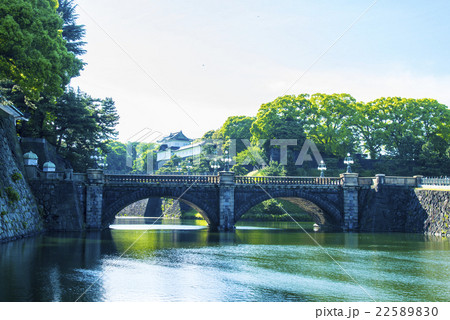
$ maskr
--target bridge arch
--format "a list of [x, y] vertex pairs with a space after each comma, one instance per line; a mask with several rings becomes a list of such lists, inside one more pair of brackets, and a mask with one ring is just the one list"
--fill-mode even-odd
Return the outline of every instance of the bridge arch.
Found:
[[114, 221], [116, 214], [126, 207], [138, 201], [154, 197], [162, 197], [166, 198], [177, 199], [193, 208], [202, 215], [203, 218], [207, 221], [208, 225], [218, 225], [218, 219], [215, 214], [215, 210], [209, 204], [194, 196], [188, 193], [184, 193], [181, 188], [162, 188], [158, 189], [152, 188], [144, 188], [142, 189], [122, 192], [118, 196], [118, 192], [114, 192], [115, 196], [108, 195], [108, 191], [105, 192], [104, 197], [104, 203], [102, 211], [102, 227], [105, 228], [109, 227]]
[[268, 195], [266, 192], [260, 192], [255, 196], [249, 197], [245, 197], [245, 199], [236, 199], [235, 214], [235, 222], [238, 222], [241, 217], [253, 207], [261, 203], [262, 202], [273, 198], [286, 200], [299, 206], [312, 216], [317, 224], [333, 227], [342, 227], [343, 216], [340, 210], [328, 200], [323, 198], [316, 194], [301, 190], [270, 190]]

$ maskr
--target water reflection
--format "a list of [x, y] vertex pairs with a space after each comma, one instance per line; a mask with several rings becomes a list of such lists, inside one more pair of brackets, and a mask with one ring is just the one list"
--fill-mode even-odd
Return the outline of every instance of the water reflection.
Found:
[[[449, 301], [450, 268], [449, 241], [438, 238], [429, 238], [416, 234], [368, 234], [312, 232], [313, 224], [303, 226], [311, 233], [309, 237], [293, 223], [252, 223], [233, 232], [210, 232], [202, 222], [194, 221], [187, 224], [198, 229], [185, 228], [186, 222], [160, 221], [160, 229], [119, 228], [98, 232], [61, 234], [53, 233], [8, 243], [0, 244], [0, 301], [74, 301], [90, 286], [81, 301], [371, 301], [362, 289], [348, 277], [330, 257], [334, 259], [378, 301]], [[135, 226], [149, 226], [148, 220], [133, 220]], [[121, 220], [121, 226], [132, 226], [130, 220]]]

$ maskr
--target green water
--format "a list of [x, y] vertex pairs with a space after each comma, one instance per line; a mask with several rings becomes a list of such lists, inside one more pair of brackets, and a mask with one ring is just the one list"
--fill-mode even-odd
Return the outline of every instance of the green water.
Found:
[[102, 232], [54, 234], [47, 234], [0, 245], [0, 301], [76, 301], [78, 297], [82, 301], [373, 301], [450, 301], [450, 245], [447, 239], [430, 238], [417, 234], [326, 233], [313, 231], [311, 224], [304, 225], [311, 237], [293, 223], [246, 223], [231, 233], [209, 232], [201, 222], [182, 223], [168, 220], [152, 225], [154, 220], [120, 219], [116, 228]]

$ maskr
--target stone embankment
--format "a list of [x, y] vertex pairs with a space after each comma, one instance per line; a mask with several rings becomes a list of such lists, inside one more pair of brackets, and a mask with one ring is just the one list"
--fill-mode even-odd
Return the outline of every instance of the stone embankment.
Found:
[[30, 189], [24, 177], [22, 153], [18, 141], [13, 118], [0, 110], [0, 241], [7, 241], [34, 234], [43, 231], [43, 223], [37, 205]]
[[412, 212], [420, 211], [422, 210], [426, 212], [427, 216], [424, 225], [424, 230], [425, 234], [450, 237], [449, 219], [450, 211], [450, 190], [439, 190], [417, 189], [414, 190], [417, 201], [413, 201], [410, 206]]
[[428, 235], [445, 236], [450, 236], [449, 222], [450, 208], [450, 190], [433, 190], [422, 188], [403, 189], [395, 186], [384, 186], [378, 190], [369, 190], [361, 191], [359, 195], [360, 199], [360, 231], [379, 232], [408, 232], [423, 233]]

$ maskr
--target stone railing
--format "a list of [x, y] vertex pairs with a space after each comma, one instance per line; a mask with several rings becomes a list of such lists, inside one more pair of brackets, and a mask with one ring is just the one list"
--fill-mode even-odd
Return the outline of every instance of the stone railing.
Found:
[[450, 188], [450, 177], [421, 177], [420, 185], [423, 186], [449, 186]]
[[78, 182], [86, 182], [87, 180], [87, 174], [83, 173], [73, 173], [73, 181]]
[[268, 176], [258, 177], [236, 176], [235, 179], [236, 184], [246, 184], [269, 185], [275, 185], [279, 184], [286, 185], [341, 185], [341, 179], [334, 177], [272, 177]]
[[413, 187], [418, 185], [416, 177], [400, 177], [386, 176], [384, 179], [384, 183], [385, 185], [398, 186], [409, 186]]
[[376, 177], [358, 177], [358, 185], [363, 186], [371, 186], [375, 184]]
[[[33, 174], [29, 177], [33, 180], [37, 179], [40, 180], [53, 180], [62, 181], [64, 180], [69, 181], [73, 180], [74, 176], [73, 172], [72, 170], [62, 171], [44, 171], [36, 167], [34, 168], [33, 169]], [[28, 176], [28, 171], [27, 174]]]
[[189, 176], [183, 175], [105, 175], [104, 178], [105, 183], [169, 183], [184, 183], [195, 184], [193, 183], [202, 184], [219, 184], [219, 176], [201, 176], [193, 175]]

